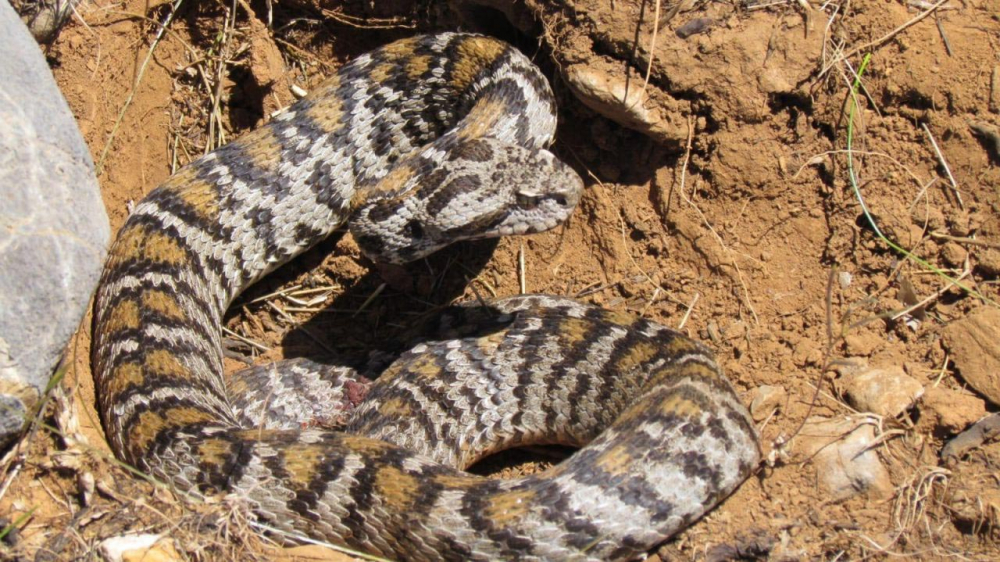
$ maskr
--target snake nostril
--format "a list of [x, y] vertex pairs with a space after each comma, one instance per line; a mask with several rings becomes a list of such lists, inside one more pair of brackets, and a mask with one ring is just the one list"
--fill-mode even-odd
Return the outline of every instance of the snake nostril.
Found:
[[412, 220], [406, 225], [405, 229], [407, 233], [411, 238], [415, 240], [421, 240], [424, 236], [424, 230], [422, 226], [417, 220]]

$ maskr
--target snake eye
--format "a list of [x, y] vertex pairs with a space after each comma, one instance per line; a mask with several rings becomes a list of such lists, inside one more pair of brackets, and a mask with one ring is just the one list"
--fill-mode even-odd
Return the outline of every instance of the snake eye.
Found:
[[532, 209], [536, 207], [541, 199], [541, 197], [538, 193], [530, 191], [519, 191], [516, 195], [517, 204], [521, 207], [527, 209]]

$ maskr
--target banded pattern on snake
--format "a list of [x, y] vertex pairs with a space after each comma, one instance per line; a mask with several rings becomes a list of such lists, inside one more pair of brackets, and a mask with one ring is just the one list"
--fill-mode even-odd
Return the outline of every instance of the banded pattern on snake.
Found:
[[[502, 42], [476, 35], [444, 33], [399, 41], [357, 58], [305, 98], [261, 128], [183, 168], [140, 202], [119, 233], [97, 293], [92, 357], [101, 416], [110, 445], [122, 459], [193, 494], [231, 493], [245, 499], [269, 525], [390, 557], [412, 560], [569, 559], [628, 559], [638, 557], [710, 509], [743, 481], [760, 457], [755, 429], [734, 391], [703, 345], [651, 322], [555, 297], [522, 295], [481, 307], [458, 308], [441, 317], [438, 335], [417, 343], [385, 370], [356, 409], [348, 396], [364, 386], [352, 372], [300, 359], [223, 375], [221, 318], [232, 300], [249, 285], [347, 223], [364, 252], [379, 261], [401, 262], [417, 259], [455, 240], [539, 232], [563, 223], [582, 196], [580, 177], [546, 150], [555, 132], [555, 102], [546, 80], [524, 56]], [[515, 480], [489, 480], [461, 471], [476, 459], [514, 445], [558, 442], [583, 447], [566, 461], [544, 472]], [[343, 414], [345, 430], [301, 429], [306, 422]]]

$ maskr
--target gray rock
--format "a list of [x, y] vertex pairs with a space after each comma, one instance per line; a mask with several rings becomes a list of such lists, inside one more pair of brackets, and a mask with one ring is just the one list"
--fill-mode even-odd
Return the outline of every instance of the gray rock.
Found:
[[750, 408], [751, 415], [755, 421], [759, 422], [765, 419], [778, 409], [783, 408], [787, 400], [787, 392], [782, 386], [762, 385], [752, 391], [750, 399], [751, 403]]
[[997, 343], [1000, 339], [1000, 310], [989, 306], [983, 306], [967, 316], [953, 322], [942, 330], [942, 338], [961, 377], [974, 389], [993, 404], [1000, 405], [1000, 347]]
[[90, 153], [36, 43], [7, 1], [0, 4], [0, 93], [0, 244], [0, 447], [9, 441], [42, 395], [68, 341], [82, 319], [99, 276], [110, 234], [107, 216], [100, 196]]
[[840, 384], [849, 401], [858, 411], [869, 412], [888, 417], [894, 417], [911, 408], [924, 392], [923, 386], [916, 380], [907, 375], [900, 366], [890, 366], [885, 368], [871, 368], [848, 378]]
[[874, 421], [862, 415], [835, 418], [813, 417], [808, 419], [794, 442], [794, 452], [802, 458], [811, 460], [815, 467], [819, 484], [832, 501], [841, 501], [863, 493], [874, 499], [883, 499], [892, 496], [893, 487], [888, 473], [874, 448], [877, 442]]

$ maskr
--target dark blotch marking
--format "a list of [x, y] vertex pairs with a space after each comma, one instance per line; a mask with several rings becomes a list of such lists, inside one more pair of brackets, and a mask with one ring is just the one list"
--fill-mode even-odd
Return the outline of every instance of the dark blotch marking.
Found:
[[414, 240], [419, 240], [423, 239], [425, 234], [424, 229], [420, 222], [416, 220], [410, 220], [405, 227], [406, 232], [409, 237]]
[[494, 156], [494, 152], [489, 143], [481, 139], [474, 139], [457, 144], [454, 148], [449, 156], [449, 160], [466, 160], [476, 162], [489, 162]]
[[436, 215], [449, 205], [448, 204], [460, 194], [478, 190], [482, 184], [480, 178], [474, 175], [467, 175], [457, 177], [442, 187], [429, 200], [427, 206], [427, 212], [432, 215]]

